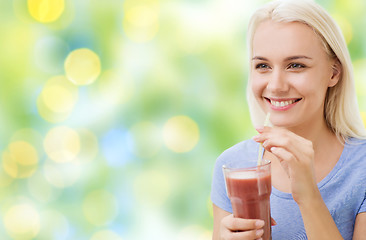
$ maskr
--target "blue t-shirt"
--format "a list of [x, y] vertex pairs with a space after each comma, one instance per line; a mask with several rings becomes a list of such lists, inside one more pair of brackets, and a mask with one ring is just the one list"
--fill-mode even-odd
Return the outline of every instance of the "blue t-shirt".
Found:
[[[333, 218], [340, 232], [344, 239], [352, 239], [356, 215], [362, 212], [366, 212], [366, 140], [361, 140], [351, 139], [345, 145], [341, 156], [335, 167], [332, 170], [318, 185], [321, 195]], [[271, 216], [278, 224], [272, 227], [272, 240], [295, 239], [307, 239], [305, 230], [300, 211], [291, 194], [282, 192], [273, 187], [270, 201], [271, 207]], [[232, 212], [231, 204], [226, 192], [225, 183], [222, 170], [222, 166], [230, 162], [230, 166], [235, 167], [240, 167], [240, 162], [250, 159], [257, 158], [259, 145], [251, 139], [237, 144], [223, 152], [217, 160], [214, 168], [211, 195], [211, 200], [215, 205], [228, 212]]]

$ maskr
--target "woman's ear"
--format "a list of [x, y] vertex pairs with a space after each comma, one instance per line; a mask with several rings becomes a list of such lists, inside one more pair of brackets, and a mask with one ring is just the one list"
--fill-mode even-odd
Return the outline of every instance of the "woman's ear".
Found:
[[341, 78], [342, 70], [342, 66], [340, 62], [337, 57], [332, 66], [332, 75], [330, 79], [329, 80], [328, 87], [332, 87], [336, 85], [340, 79]]

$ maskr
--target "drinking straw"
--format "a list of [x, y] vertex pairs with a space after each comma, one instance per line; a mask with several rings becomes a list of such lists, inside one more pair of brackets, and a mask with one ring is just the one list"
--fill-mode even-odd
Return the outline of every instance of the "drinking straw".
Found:
[[[258, 166], [261, 165], [263, 156], [262, 152], [263, 148], [263, 144], [261, 142], [259, 146], [258, 157], [257, 164]], [[269, 122], [270, 114], [270, 112], [268, 112], [265, 119], [264, 126], [268, 126]]]

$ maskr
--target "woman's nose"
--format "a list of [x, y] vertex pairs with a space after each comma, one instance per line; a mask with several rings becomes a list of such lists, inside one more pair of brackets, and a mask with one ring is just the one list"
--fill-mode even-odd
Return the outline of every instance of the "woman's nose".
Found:
[[289, 90], [289, 86], [287, 81], [286, 78], [286, 74], [282, 72], [279, 70], [274, 70], [268, 77], [267, 87], [266, 87], [269, 91], [274, 93], [279, 92], [285, 92]]

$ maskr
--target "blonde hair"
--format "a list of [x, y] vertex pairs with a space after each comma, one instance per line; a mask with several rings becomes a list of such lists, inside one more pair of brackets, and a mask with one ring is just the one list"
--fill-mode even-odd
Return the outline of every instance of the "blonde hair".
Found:
[[[347, 45], [340, 29], [330, 15], [320, 6], [314, 2], [309, 0], [277, 0], [269, 3], [256, 11], [251, 18], [248, 29], [247, 38], [249, 50], [249, 59], [252, 59], [253, 51], [252, 52], [253, 38], [256, 30], [260, 23], [267, 20], [272, 20], [278, 22], [300, 22], [305, 24], [312, 28], [319, 37], [324, 46], [326, 53], [332, 58], [337, 58], [341, 66], [341, 77], [337, 84], [333, 87], [328, 88], [324, 108], [324, 117], [329, 128], [341, 139], [346, 140], [350, 137], [360, 138], [362, 139], [366, 138], [366, 131], [359, 112], [354, 82], [353, 69], [351, 60]], [[251, 119], [254, 127], [264, 123], [265, 114], [255, 99], [250, 86], [250, 76], [247, 87], [247, 95]]]

